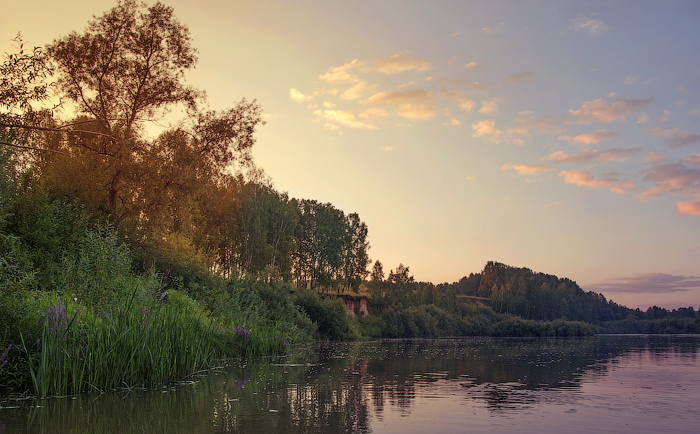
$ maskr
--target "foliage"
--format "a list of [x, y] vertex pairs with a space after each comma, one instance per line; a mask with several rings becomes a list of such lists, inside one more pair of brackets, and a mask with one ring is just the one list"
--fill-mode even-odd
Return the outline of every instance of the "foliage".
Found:
[[489, 261], [480, 274], [472, 274], [451, 285], [441, 285], [441, 292], [453, 287], [457, 294], [487, 298], [491, 306], [496, 312], [517, 315], [525, 319], [544, 321], [551, 321], [559, 318], [593, 323], [624, 318], [632, 311], [606, 299], [601, 293], [585, 292], [574, 282], [568, 279], [541, 273], [534, 273], [531, 269], [512, 267], [501, 263]]
[[22, 335], [21, 350], [26, 356], [34, 388], [40, 396], [59, 395], [93, 389], [100, 390], [150, 384], [187, 375], [211, 362], [216, 334], [204, 312], [190, 301], [174, 295], [174, 302], [162, 305], [152, 303], [104, 312], [91, 310], [74, 302], [65, 303], [58, 297], [48, 297], [42, 322], [42, 329], [36, 340], [30, 340]]
[[317, 325], [319, 334], [324, 338], [334, 340], [353, 340], [358, 338], [358, 334], [345, 311], [342, 301], [339, 299], [323, 299], [316, 292], [305, 290], [300, 290], [295, 294], [294, 303], [298, 306], [300, 306], [309, 318]]
[[[75, 296], [89, 307], [96, 307], [120, 305], [126, 294], [128, 294], [129, 280], [131, 273], [131, 258], [127, 245], [119, 242], [113, 229], [108, 226], [102, 226], [92, 231], [88, 231], [81, 240], [76, 258], [66, 258], [63, 263], [59, 284], [63, 291]], [[155, 289], [152, 282], [146, 291], [151, 292]]]

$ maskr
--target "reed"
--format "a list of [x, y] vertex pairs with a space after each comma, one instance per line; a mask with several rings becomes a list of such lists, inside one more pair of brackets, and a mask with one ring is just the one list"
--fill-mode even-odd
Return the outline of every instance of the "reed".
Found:
[[40, 337], [34, 341], [25, 340], [25, 336], [21, 336], [23, 351], [27, 356], [33, 387], [39, 396], [60, 396], [91, 390], [111, 390], [120, 388], [141, 387], [183, 378], [212, 364], [217, 357], [232, 356], [247, 357], [285, 353], [289, 346], [285, 331], [275, 325], [245, 325], [216, 324], [197, 303], [178, 291], [172, 291], [164, 304], [154, 299], [137, 307], [128, 299], [125, 308], [106, 311], [86, 308], [73, 299], [65, 301], [57, 296], [47, 296]]

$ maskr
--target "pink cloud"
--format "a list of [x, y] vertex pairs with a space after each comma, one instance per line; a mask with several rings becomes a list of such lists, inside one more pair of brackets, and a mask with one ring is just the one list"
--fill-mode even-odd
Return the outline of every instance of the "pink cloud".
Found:
[[621, 100], [611, 103], [598, 99], [594, 101], [585, 101], [578, 110], [569, 110], [569, 115], [574, 118], [571, 122], [577, 124], [589, 124], [594, 122], [607, 123], [611, 123], [618, 120], [625, 120], [627, 116], [637, 113], [641, 111], [652, 104], [654, 98], [648, 98], [644, 99], [639, 99]]
[[567, 141], [571, 144], [587, 145], [596, 144], [602, 140], [611, 139], [617, 137], [617, 133], [611, 130], [602, 129], [591, 133], [582, 134], [574, 137], [568, 136], [560, 136], [558, 140], [563, 140]]
[[681, 131], [678, 127], [658, 128], [660, 127], [654, 128], [650, 127], [646, 127], [645, 130], [648, 134], [656, 136], [666, 136], [679, 134]]
[[655, 197], [666, 193], [670, 194], [687, 195], [700, 193], [700, 169], [694, 168], [689, 168], [682, 164], [666, 162], [660, 162], [651, 166], [646, 172], [643, 180], [652, 182], [655, 186], [642, 192], [638, 197], [643, 198]]
[[670, 160], [668, 158], [661, 154], [656, 152], [650, 152], [645, 158], [644, 162], [650, 165], [664, 164], [669, 162]]
[[536, 119], [530, 112], [522, 112], [514, 122], [509, 126], [508, 131], [509, 133], [522, 135], [529, 135], [533, 133], [540, 134], [560, 134], [566, 131], [566, 129], [562, 124], [562, 120], [558, 118], [552, 117]]
[[597, 179], [592, 175], [590, 171], [585, 171], [573, 170], [571, 171], [563, 171], [559, 173], [559, 177], [564, 178], [565, 183], [578, 185], [596, 189], [601, 188], [611, 188], [618, 179]]
[[700, 154], [690, 154], [683, 160], [689, 164], [694, 165], [700, 165]]
[[662, 273], [648, 273], [630, 277], [619, 277], [607, 279], [593, 284], [587, 285], [585, 289], [605, 293], [656, 293], [661, 294], [675, 292], [683, 292], [700, 288], [700, 277], [692, 276], [673, 275]]
[[692, 216], [700, 216], [700, 200], [695, 200], [697, 201], [680, 202], [676, 204], [677, 214], [681, 215]]
[[557, 151], [545, 157], [544, 160], [551, 161], [557, 163], [571, 163], [578, 164], [594, 162], [605, 163], [613, 161], [616, 162], [623, 162], [640, 152], [643, 149], [638, 147], [629, 149], [615, 148], [607, 150], [585, 150], [577, 154], [571, 154], [561, 151]]
[[426, 120], [431, 118], [436, 114], [437, 106], [433, 103], [435, 95], [431, 92], [420, 89], [412, 89], [414, 90], [394, 91], [386, 91], [377, 93], [362, 101], [363, 104], [380, 105], [386, 105], [394, 107], [396, 114], [407, 119], [414, 120]]
[[684, 147], [700, 142], [700, 134], [695, 134], [695, 135], [688, 133], [682, 133], [675, 137], [669, 139], [669, 145], [673, 148], [680, 148]]
[[529, 176], [534, 176], [542, 174], [554, 169], [550, 167], [543, 165], [516, 165], [509, 163], [502, 165], [502, 170], [515, 170], [518, 175]]

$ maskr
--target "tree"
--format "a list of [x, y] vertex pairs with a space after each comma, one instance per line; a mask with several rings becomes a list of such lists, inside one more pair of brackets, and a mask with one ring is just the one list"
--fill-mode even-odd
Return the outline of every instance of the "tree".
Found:
[[[197, 59], [187, 28], [175, 19], [172, 8], [160, 3], [147, 7], [132, 0], [123, 0], [102, 16], [90, 22], [83, 34], [74, 32], [50, 45], [47, 50], [58, 71], [58, 90], [77, 107], [76, 119], [53, 129], [75, 132], [56, 145], [71, 158], [51, 158], [44, 161], [43, 168], [63, 186], [63, 193], [85, 195], [85, 180], [92, 190], [87, 196], [115, 218], [118, 225], [128, 218], [142, 221], [160, 210], [178, 206], [178, 201], [192, 199], [193, 192], [225, 183], [232, 164], [250, 165], [255, 127], [262, 123], [260, 106], [243, 100], [230, 110], [198, 112], [204, 94], [184, 84], [184, 73], [195, 66]], [[159, 119], [179, 105], [187, 110], [188, 118], [180, 127], [164, 133], [154, 142], [145, 135], [145, 123]], [[69, 173], [84, 173], [80, 183], [67, 179], [65, 168], [73, 169]]]
[[57, 40], [48, 47], [48, 53], [56, 64], [60, 77], [58, 83], [63, 93], [77, 104], [79, 112], [91, 117], [111, 139], [111, 154], [125, 151], [117, 148], [133, 146], [131, 140], [144, 121], [157, 119], [175, 104], [184, 103], [189, 109], [195, 109], [200, 93], [182, 83], [185, 71], [193, 68], [197, 60], [196, 51], [191, 45], [188, 29], [174, 18], [173, 9], [159, 2], [147, 8], [133, 0], [123, 0], [101, 17], [90, 22], [84, 34], [70, 33], [67, 37]]
[[398, 266], [395, 271], [390, 271], [388, 279], [389, 282], [397, 283], [401, 283], [405, 284], [414, 282], [414, 277], [409, 275], [409, 267], [405, 266], [401, 263]]
[[374, 264], [372, 268], [371, 277], [371, 281], [374, 282], [381, 282], [384, 280], [384, 276], [383, 265], [378, 259]]
[[24, 43], [19, 33], [14, 40], [19, 45], [17, 53], [7, 55], [0, 67], [0, 147], [12, 147], [13, 169], [18, 170], [22, 162], [28, 158], [27, 150], [45, 150], [35, 146], [31, 143], [32, 133], [41, 129], [38, 125], [41, 119], [48, 113], [33, 106], [37, 103], [45, 101], [48, 97], [48, 91], [51, 84], [47, 81], [52, 71], [45, 52], [40, 47], [36, 47], [29, 53], [24, 52]]
[[369, 244], [367, 240], [368, 233], [368, 229], [365, 223], [361, 221], [358, 213], [352, 213], [347, 216], [347, 221], [346, 221], [348, 232], [345, 249], [345, 253], [344, 280], [354, 292], [359, 292], [360, 283], [368, 276], [367, 266], [370, 261], [368, 254]]
[[319, 286], [327, 289], [335, 280], [339, 280], [345, 263], [346, 246], [349, 241], [347, 221], [343, 212], [329, 203], [323, 204], [313, 200], [296, 201], [300, 216], [296, 234], [296, 241], [297, 249], [294, 254], [294, 273], [298, 286], [309, 286], [313, 289]]

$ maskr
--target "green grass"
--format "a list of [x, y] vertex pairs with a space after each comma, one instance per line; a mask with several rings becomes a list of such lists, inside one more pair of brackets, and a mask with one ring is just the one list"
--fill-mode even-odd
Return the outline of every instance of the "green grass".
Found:
[[271, 326], [245, 328], [216, 324], [197, 303], [181, 293], [172, 291], [164, 305], [155, 300], [143, 305], [104, 312], [86, 308], [73, 300], [66, 302], [54, 295], [45, 296], [40, 336], [36, 339], [21, 334], [21, 349], [27, 359], [33, 388], [39, 396], [60, 396], [91, 390], [108, 390], [157, 384], [186, 377], [212, 364], [218, 356], [254, 356], [284, 353], [289, 345], [285, 340], [283, 331]]

